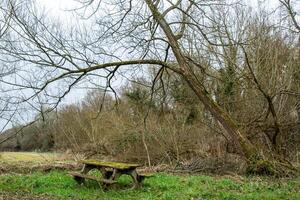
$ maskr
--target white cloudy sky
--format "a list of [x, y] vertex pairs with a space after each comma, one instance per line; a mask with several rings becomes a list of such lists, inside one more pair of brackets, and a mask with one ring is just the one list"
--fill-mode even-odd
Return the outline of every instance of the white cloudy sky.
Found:
[[[71, 10], [80, 7], [81, 4], [77, 2], [79, 1], [73, 0], [37, 0], [38, 5], [44, 8], [47, 12], [47, 13], [64, 20], [64, 22], [67, 21], [73, 21], [73, 23], [75, 18], [76, 20], [76, 15], [72, 14], [72, 12], [68, 12], [68, 10]], [[74, 89], [76, 90], [71, 91], [71, 93], [67, 95], [63, 102], [64, 104], [80, 102], [79, 101], [85, 96], [86, 92], [85, 90]], [[248, 0], [250, 1], [245, 0], [245, 2], [249, 3], [253, 8], [257, 7], [258, 3], [264, 1], [266, 6], [275, 7], [278, 5], [278, 0]]]
[[[48, 14], [50, 14], [54, 17], [58, 17], [61, 21], [67, 24], [70, 21], [76, 22], [76, 16], [72, 12], [68, 12], [68, 10], [74, 9], [80, 7], [80, 4], [74, 0], [36, 0], [39, 6], [44, 8]], [[63, 102], [63, 104], [75, 103], [80, 101], [85, 95], [86, 94], [86, 90], [80, 89], [73, 89], [66, 97]], [[279, 0], [252, 0], [246, 1], [247, 0], [244, 1], [252, 5], [252, 7], [257, 8], [258, 3], [256, 2], [260, 2], [264, 1], [266, 3], [263, 5], [273, 8], [277, 6]], [[0, 121], [0, 128], [1, 126], [1, 119]], [[294, 0], [296, 2], [300, 0]]]
[[[38, 0], [37, 2], [44, 6], [48, 9], [55, 10], [55, 12], [63, 13], [63, 10], [66, 9], [75, 8], [79, 5], [77, 1], [76, 3], [76, 0]], [[258, 5], [257, 4], [257, 2], [260, 2], [265, 1], [268, 5], [272, 6], [276, 6], [278, 4], [278, 0], [250, 0], [245, 2], [248, 2], [254, 6]]]
[[62, 10], [66, 9], [75, 8], [78, 6], [78, 2], [77, 2], [73, 0], [39, 0], [36, 2], [44, 6], [45, 6], [46, 9], [50, 9], [58, 11], [60, 10], [60, 13], [66, 13]]
[[[44, 8], [47, 13], [54, 17], [56, 17], [66, 24], [69, 22], [76, 22], [77, 24], [76, 16], [79, 17], [70, 11], [71, 10], [77, 8], [79, 8], [81, 4], [79, 3], [75, 0], [36, 0], [38, 7]], [[86, 93], [86, 88], [85, 90], [81, 89], [77, 89], [73, 88], [73, 90], [68, 94], [63, 102], [63, 104], [77, 103], [78, 102], [84, 97]], [[264, 6], [267, 7], [274, 8], [278, 6], [279, 0], [244, 0], [244, 2], [246, 2], [252, 6], [253, 8], [257, 8], [258, 2], [264, 2]], [[297, 2], [300, 4], [300, 0], [294, 0], [292, 1]], [[0, 130], [1, 128], [2, 122], [0, 119]], [[298, 8], [300, 9], [300, 5], [296, 4], [299, 6]]]

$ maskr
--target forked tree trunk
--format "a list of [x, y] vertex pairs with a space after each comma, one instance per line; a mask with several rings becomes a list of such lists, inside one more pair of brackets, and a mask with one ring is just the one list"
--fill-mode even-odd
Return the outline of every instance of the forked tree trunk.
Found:
[[181, 50], [175, 35], [166, 21], [155, 5], [154, 5], [152, 0], [145, 0], [154, 17], [155, 18], [166, 35], [169, 43], [175, 56], [179, 66], [181, 74], [190, 87], [195, 93], [199, 99], [204, 105], [211, 113], [215, 119], [217, 119], [231, 137], [238, 142], [245, 156], [250, 160], [251, 160], [258, 155], [258, 151], [250, 141], [241, 133], [236, 125], [230, 116], [211, 99], [208, 95], [204, 87], [197, 79], [193, 73], [191, 69], [187, 60], [183, 54]]
[[204, 87], [197, 80], [194, 76], [189, 70], [190, 69], [184, 69], [188, 71], [183, 71], [183, 76], [186, 81], [190, 87], [195, 93], [201, 102], [204, 104], [205, 108], [209, 110], [212, 115], [223, 127], [233, 140], [236, 140], [240, 146], [244, 154], [248, 159], [252, 159], [252, 158], [257, 156], [258, 152], [254, 145], [248, 140], [243, 133], [241, 133], [235, 123], [229, 115], [219, 106], [209, 97]]
[[175, 35], [172, 31], [169, 25], [164, 18], [155, 5], [154, 6], [153, 0], [145, 0], [145, 1], [152, 13], [154, 18], [162, 29], [167, 37], [169, 43], [175, 56], [179, 66], [181, 74], [190, 87], [195, 93], [199, 99], [204, 105], [211, 113], [216, 120], [221, 124], [230, 136], [240, 145], [241, 149], [248, 161], [248, 172], [258, 174], [274, 175], [279, 176], [284, 176], [299, 175], [299, 171], [295, 168], [287, 161], [279, 156], [271, 159], [266, 159], [261, 156], [259, 150], [253, 145], [249, 139], [247, 139], [243, 133], [241, 133], [237, 126], [231, 117], [211, 99], [206, 91], [205, 87], [199, 82], [191, 69], [188, 61], [182, 52], [179, 45]]

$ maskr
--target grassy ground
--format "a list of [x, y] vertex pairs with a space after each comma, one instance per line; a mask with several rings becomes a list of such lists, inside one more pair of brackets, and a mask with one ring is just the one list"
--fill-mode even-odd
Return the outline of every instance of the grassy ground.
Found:
[[[291, 199], [300, 200], [300, 178], [285, 180], [274, 179], [263, 177], [246, 177], [234, 176], [222, 177], [197, 175], [191, 176], [183, 176], [160, 173], [149, 179], [145, 180], [145, 184], [141, 189], [133, 190], [127, 190], [130, 186], [130, 179], [125, 176], [121, 177], [120, 183], [117, 188], [113, 188], [105, 192], [100, 188], [98, 184], [92, 181], [88, 181], [86, 185], [78, 185], [67, 173], [71, 168], [67, 170], [51, 171], [48, 173], [42, 172], [38, 172], [37, 169], [32, 167], [36, 165], [41, 166], [44, 164], [51, 166], [62, 162], [66, 164], [70, 162], [70, 158], [64, 155], [49, 153], [44, 153], [2, 152], [0, 155], [0, 200], [20, 199], [91, 199], [128, 200], [141, 199], [148, 200], [152, 199], [179, 200], [190, 199], [188, 200], [205, 199], [247, 199], [251, 200], [258, 199], [274, 200]], [[27, 166], [30, 170], [25, 170]], [[23, 174], [25, 172], [30, 174]]]
[[141, 189], [131, 190], [126, 189], [126, 186], [130, 184], [130, 179], [125, 176], [121, 177], [120, 184], [122, 188], [115, 188], [105, 192], [95, 182], [91, 181], [84, 185], [79, 185], [65, 172], [53, 171], [49, 173], [41, 173], [39, 172], [28, 175], [10, 175], [0, 176], [0, 198], [7, 199], [11, 198], [22, 199], [22, 197], [29, 199], [110, 199], [124, 199], [128, 200], [133, 199], [167, 199], [173, 200], [190, 199], [228, 199], [232, 200], [237, 199], [264, 199], [269, 200], [276, 199], [280, 200], [287, 199], [300, 199], [300, 179], [286, 180], [282, 180], [256, 177], [248, 178], [240, 178], [237, 180], [226, 178], [206, 176], [180, 176], [164, 174], [158, 174], [153, 177], [145, 181], [144, 185]]

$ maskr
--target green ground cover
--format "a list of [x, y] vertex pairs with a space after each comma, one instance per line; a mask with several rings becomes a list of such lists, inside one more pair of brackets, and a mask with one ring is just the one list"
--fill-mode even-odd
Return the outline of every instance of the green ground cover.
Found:
[[269, 200], [276, 199], [280, 200], [287, 199], [291, 199], [300, 200], [300, 178], [285, 180], [257, 177], [240, 177], [239, 179], [197, 175], [189, 176], [182, 176], [166, 174], [157, 174], [152, 178], [145, 180], [144, 186], [141, 189], [131, 190], [126, 189], [130, 183], [130, 179], [125, 176], [121, 177], [121, 188], [113, 188], [106, 192], [101, 189], [96, 182], [88, 181], [86, 185], [78, 185], [66, 172], [58, 171], [53, 171], [49, 173], [44, 173], [38, 172], [26, 175], [19, 175], [15, 174], [11, 175], [0, 175], [0, 198], [6, 199], [10, 196], [18, 196], [18, 200], [26, 196], [27, 200], [29, 195], [34, 199], [41, 195], [43, 196], [43, 199], [107, 199], [111, 200], [124, 199], [128, 200], [135, 199], [142, 199], [146, 200], [155, 199], [175, 200], [188, 199], [192, 200], [199, 199], [228, 199], [232, 200], [237, 199], [264, 199]]

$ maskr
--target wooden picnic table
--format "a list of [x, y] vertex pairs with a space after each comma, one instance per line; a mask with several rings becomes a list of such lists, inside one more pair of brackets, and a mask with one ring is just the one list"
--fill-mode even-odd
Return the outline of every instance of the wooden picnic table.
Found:
[[[142, 174], [138, 174], [136, 170], [136, 168], [140, 166], [141, 165], [135, 164], [124, 163], [114, 162], [107, 162], [96, 160], [84, 160], [80, 161], [83, 165], [83, 167], [80, 173], [75, 173], [77, 172], [70, 173], [79, 184], [84, 183], [85, 179], [88, 179], [95, 180], [99, 183], [105, 188], [106, 188], [110, 185], [116, 183], [120, 176], [125, 174], [130, 176], [133, 180], [133, 184], [132, 188], [136, 188], [140, 187], [141, 184], [144, 179], [151, 176], [152, 175]], [[94, 176], [88, 175], [89, 170], [90, 171], [94, 169], [96, 169], [100, 171], [102, 175], [102, 179]]]

